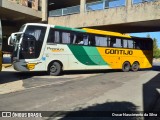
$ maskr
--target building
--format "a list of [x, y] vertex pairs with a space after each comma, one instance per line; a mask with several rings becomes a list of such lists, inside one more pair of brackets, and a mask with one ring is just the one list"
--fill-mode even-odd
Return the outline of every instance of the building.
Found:
[[7, 40], [11, 33], [13, 32], [17, 32], [20, 28], [20, 26], [28, 22], [45, 22], [45, 20], [42, 20], [42, 5], [41, 7], [42, 1], [40, 0], [0, 0], [0, 24], [1, 22], [0, 30], [2, 33], [3, 47], [3, 51], [11, 51], [12, 48], [8, 46], [7, 45]]
[[1, 22], [0, 31], [2, 31], [3, 37], [3, 50], [6, 51], [8, 50], [7, 43], [7, 39], [9, 35], [13, 32], [18, 31], [21, 25], [30, 22], [39, 22], [57, 25], [59, 25], [78, 28], [87, 27], [106, 30], [122, 32], [122, 33], [139, 32], [147, 32], [160, 31], [160, 0], [137, 0], [122, 0], [0, 0], [0, 20]]

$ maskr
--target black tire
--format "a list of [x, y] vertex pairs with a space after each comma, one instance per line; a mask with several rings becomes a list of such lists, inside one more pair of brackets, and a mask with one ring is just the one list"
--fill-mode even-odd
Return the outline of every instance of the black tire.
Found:
[[53, 76], [57, 76], [61, 74], [62, 70], [62, 68], [61, 64], [57, 62], [53, 62], [53, 64], [52, 62], [48, 69], [49, 74]]
[[129, 62], [124, 62], [122, 66], [122, 71], [125, 72], [129, 72], [129, 71], [131, 67]]
[[138, 62], [134, 62], [132, 65], [131, 70], [135, 72], [139, 70], [139, 63]]

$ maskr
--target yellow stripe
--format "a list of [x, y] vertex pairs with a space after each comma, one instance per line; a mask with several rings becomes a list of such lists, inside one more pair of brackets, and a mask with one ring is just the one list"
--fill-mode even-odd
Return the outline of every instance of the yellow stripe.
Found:
[[132, 37], [127, 34], [123, 34], [116, 32], [105, 31], [92, 29], [87, 28], [83, 28], [83, 30], [84, 30], [88, 33], [100, 34], [103, 35], [114, 36], [127, 38], [131, 38]]

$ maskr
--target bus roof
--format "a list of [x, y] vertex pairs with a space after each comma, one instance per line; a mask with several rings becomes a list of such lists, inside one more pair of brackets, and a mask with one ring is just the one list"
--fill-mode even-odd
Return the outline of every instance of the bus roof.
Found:
[[[80, 32], [86, 33], [90, 33], [104, 35], [113, 36], [117, 37], [130, 38], [128, 39], [133, 38], [135, 39], [140, 37], [131, 36], [127, 34], [123, 34], [118, 32], [113, 32], [109, 31], [99, 30], [87, 28], [78, 29], [69, 27], [54, 25], [39, 23], [27, 23], [24, 25], [32, 25], [43, 26], [47, 26], [45, 27], [49, 26], [57, 29], [66, 30]], [[147, 38], [142, 38], [145, 39]]]
[[126, 38], [130, 38], [132, 37], [127, 34], [124, 34], [116, 32], [106, 31], [93, 29], [85, 28], [82, 29], [84, 30], [88, 33], [92, 33], [96, 34], [105, 35], [113, 36]]
[[79, 32], [86, 32], [86, 31], [82, 29], [70, 28], [71, 27], [58, 26], [57, 25], [53, 27], [57, 29], [67, 30]]
[[132, 37], [126, 34], [123, 34], [116, 32], [105, 31], [93, 29], [86, 28], [80, 29], [73, 28], [60, 26], [54, 26], [54, 28], [65, 30], [75, 31], [78, 32], [91, 33], [105, 35], [115, 36], [118, 37], [130, 38]]

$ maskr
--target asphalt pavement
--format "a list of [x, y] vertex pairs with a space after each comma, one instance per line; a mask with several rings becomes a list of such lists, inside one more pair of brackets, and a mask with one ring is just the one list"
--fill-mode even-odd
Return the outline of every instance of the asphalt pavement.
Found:
[[[84, 75], [84, 71], [72, 72], [67, 72], [62, 75], [57, 77], [48, 75], [44, 72], [24, 73], [26, 72], [17, 72], [12, 69], [12, 67], [3, 69], [3, 70], [0, 74], [0, 104], [0, 110], [3, 111], [66, 111], [71, 111], [67, 115], [71, 114], [75, 111], [128, 111], [132, 112], [151, 111], [160, 111], [160, 98], [158, 90], [156, 90], [160, 88], [160, 63], [158, 62], [154, 64], [153, 69], [143, 70], [136, 72], [106, 71], [85, 71]], [[130, 119], [134, 120], [143, 119], [147, 120], [150, 119], [160, 119], [155, 117], [139, 118], [135, 118], [131, 117]], [[89, 119], [94, 119], [96, 120], [101, 118], [86, 117]], [[58, 119], [68, 119], [65, 117], [61, 117]], [[41, 119], [54, 119], [52, 118], [38, 118]], [[121, 117], [117, 120], [122, 119]]]

